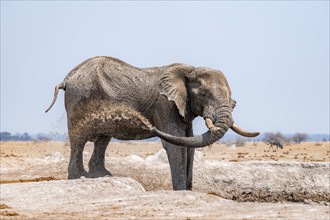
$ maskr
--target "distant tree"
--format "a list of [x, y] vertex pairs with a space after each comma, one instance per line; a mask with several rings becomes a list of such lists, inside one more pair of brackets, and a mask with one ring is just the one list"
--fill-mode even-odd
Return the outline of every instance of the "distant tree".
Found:
[[30, 141], [31, 139], [30, 135], [26, 132], [22, 135], [21, 134], [21, 138], [19, 138], [23, 141]]
[[38, 133], [37, 136], [36, 140], [39, 141], [49, 141], [50, 139], [48, 136], [42, 133]]
[[26, 132], [22, 134], [18, 133], [17, 133], [14, 135], [10, 134], [12, 133], [6, 132], [0, 132], [0, 141], [30, 141], [31, 139], [30, 135]]
[[11, 140], [11, 133], [7, 132], [0, 132], [0, 141], [6, 141]]
[[234, 141], [232, 140], [219, 140], [221, 141], [217, 141], [219, 142], [217, 143], [224, 144], [229, 147], [230, 146], [234, 144]]
[[294, 143], [299, 144], [302, 142], [306, 141], [308, 139], [308, 135], [304, 133], [295, 133], [291, 138], [291, 139]]
[[244, 146], [246, 144], [247, 140], [248, 139], [244, 138], [238, 136], [235, 141], [234, 144], [237, 146]]
[[264, 136], [263, 141], [267, 143], [271, 141], [279, 141], [283, 143], [285, 143], [287, 141], [285, 137], [282, 133], [278, 132], [274, 133], [272, 132], [268, 132], [264, 134]]
[[21, 135], [18, 133], [14, 134], [16, 135], [12, 135], [10, 140], [15, 141], [20, 141], [21, 139]]

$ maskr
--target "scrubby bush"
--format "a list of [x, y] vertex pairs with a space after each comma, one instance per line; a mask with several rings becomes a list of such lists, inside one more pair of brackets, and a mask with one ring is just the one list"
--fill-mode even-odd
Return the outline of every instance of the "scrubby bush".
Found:
[[284, 144], [287, 143], [288, 140], [286, 138], [282, 133], [278, 132], [274, 133], [272, 132], [268, 132], [264, 134], [263, 142], [264, 141], [266, 143], [276, 142]]
[[243, 138], [238, 136], [235, 141], [234, 144], [237, 146], [244, 146], [246, 143], [247, 142], [247, 138]]
[[283, 150], [283, 146], [288, 143], [288, 141], [282, 133], [278, 132], [276, 133], [268, 132], [264, 134], [264, 136], [263, 141], [269, 145], [271, 146], [269, 147], [276, 146], [278, 148], [282, 148]]
[[30, 135], [27, 133], [26, 132], [22, 134], [16, 133], [18, 134], [12, 135], [11, 133], [7, 132], [0, 132], [0, 141], [30, 141], [31, 139]]
[[308, 135], [304, 133], [298, 133], [294, 134], [291, 138], [291, 139], [294, 143], [299, 144], [302, 142], [306, 141], [308, 139]]

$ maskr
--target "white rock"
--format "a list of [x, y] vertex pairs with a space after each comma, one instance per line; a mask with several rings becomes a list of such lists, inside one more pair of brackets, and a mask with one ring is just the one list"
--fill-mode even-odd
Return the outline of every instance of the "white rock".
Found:
[[145, 161], [142, 157], [135, 155], [131, 155], [127, 157], [127, 158], [129, 162], [138, 163], [144, 163]]
[[201, 152], [196, 150], [195, 152], [194, 159], [194, 164], [198, 166], [204, 164], [205, 160], [204, 158], [204, 154]]
[[168, 160], [166, 152], [164, 149], [159, 150], [156, 154], [148, 156], [145, 160], [146, 163], [149, 164], [155, 164], [153, 163], [160, 164], [167, 164], [169, 163]]
[[231, 149], [236, 149], [236, 145], [234, 144], [233, 144], [228, 147]]
[[55, 153], [51, 155], [44, 158], [44, 163], [59, 163], [63, 161], [65, 161], [65, 159], [64, 155], [59, 152], [55, 152]]

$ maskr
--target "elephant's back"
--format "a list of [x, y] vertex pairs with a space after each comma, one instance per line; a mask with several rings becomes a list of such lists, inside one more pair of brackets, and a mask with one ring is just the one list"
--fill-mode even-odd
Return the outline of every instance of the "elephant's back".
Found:
[[71, 70], [64, 80], [66, 87], [68, 86], [75, 87], [83, 90], [90, 89], [92, 85], [96, 86], [100, 80], [101, 82], [106, 75], [107, 78], [114, 77], [121, 78], [123, 73], [128, 72], [131, 74], [136, 74], [140, 69], [132, 66], [116, 58], [109, 57], [103, 56], [97, 56], [99, 57], [94, 57], [86, 60], [80, 64], [76, 66], [73, 70]]
[[[123, 82], [128, 81], [127, 77], [128, 78], [134, 78], [134, 74], [135, 75], [139, 74], [140, 69], [132, 66], [118, 59], [110, 57], [94, 57], [83, 62], [77, 66], [68, 74], [64, 80], [66, 93], [65, 91], [66, 106], [67, 110], [72, 109], [79, 104], [80, 100], [93, 99], [107, 99], [107, 100], [116, 98], [118, 92], [122, 87]], [[134, 83], [130, 83], [131, 85]]]
[[111, 71], [112, 70], [116, 70], [123, 69], [123, 67], [125, 67], [131, 69], [139, 69], [119, 59], [107, 56], [97, 56], [92, 58], [91, 58], [84, 61], [71, 70], [65, 78], [64, 81], [68, 82], [73, 81], [80, 81], [87, 77], [91, 77], [96, 74], [97, 74], [97, 70], [104, 68]]

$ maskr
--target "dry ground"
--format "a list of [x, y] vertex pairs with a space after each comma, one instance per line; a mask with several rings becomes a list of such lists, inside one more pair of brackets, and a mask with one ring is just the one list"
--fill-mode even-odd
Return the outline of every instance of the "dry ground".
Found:
[[[278, 149], [274, 150], [264, 143], [260, 142], [258, 143], [248, 143], [244, 146], [240, 147], [229, 147], [223, 144], [215, 144], [210, 147], [206, 147], [198, 150], [204, 154], [205, 159], [229, 161], [230, 162], [239, 162], [255, 160], [260, 161], [267, 161], [271, 160], [276, 161], [318, 162], [330, 162], [330, 146], [329, 142], [304, 142], [300, 144], [293, 144], [284, 146], [284, 149]], [[1, 142], [0, 157], [19, 157], [42, 158], [51, 155], [56, 152], [59, 152], [66, 157], [68, 157], [70, 150], [68, 143], [58, 142]], [[111, 141], [105, 156], [114, 157], [136, 155], [145, 158], [149, 155], [154, 154], [163, 148], [160, 142], [138, 142], [112, 142]], [[92, 151], [93, 147], [93, 143], [87, 143], [85, 150], [89, 155]]]
[[[199, 150], [195, 157], [194, 180], [194, 187], [193, 192], [172, 192], [168, 163], [165, 155], [159, 142], [111, 142], [106, 153], [106, 165], [115, 177], [107, 178], [72, 180], [66, 180], [68, 159], [70, 150], [68, 144], [61, 142], [1, 142], [0, 155], [0, 185], [1, 189], [0, 218], [64, 218], [139, 219], [305, 219], [330, 219], [329, 213], [330, 191], [329, 173], [330, 147], [329, 143], [303, 143], [299, 145], [285, 146], [275, 152], [263, 143], [254, 144], [250, 143], [245, 146], [233, 148], [220, 144], [216, 144]], [[84, 161], [86, 166], [93, 150], [92, 143], [87, 143], [84, 154]]]

